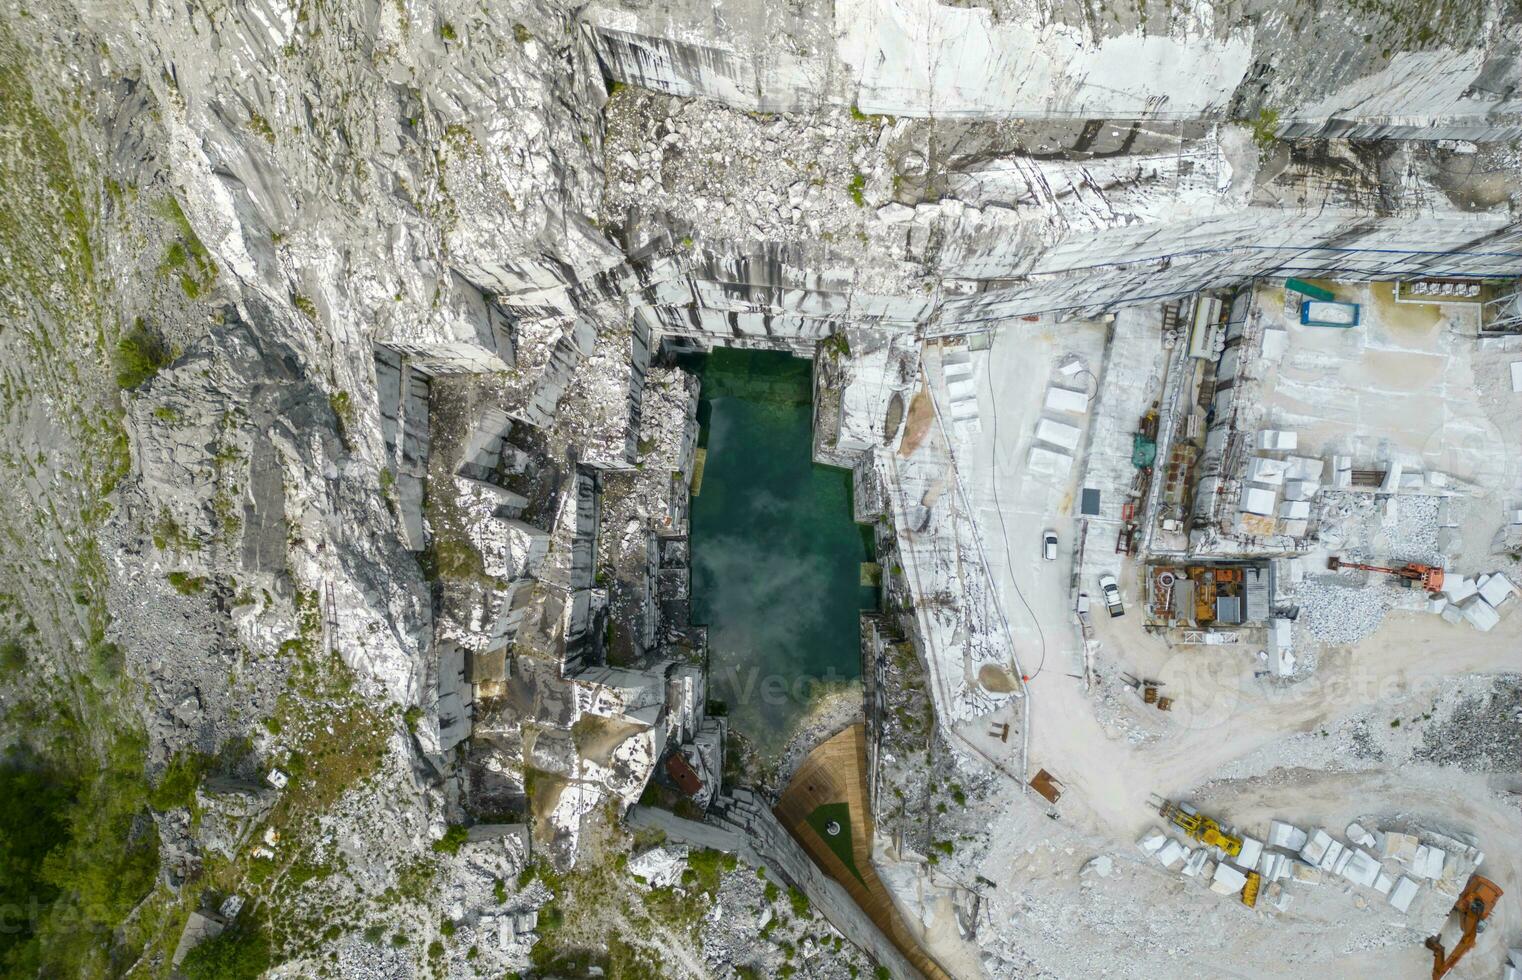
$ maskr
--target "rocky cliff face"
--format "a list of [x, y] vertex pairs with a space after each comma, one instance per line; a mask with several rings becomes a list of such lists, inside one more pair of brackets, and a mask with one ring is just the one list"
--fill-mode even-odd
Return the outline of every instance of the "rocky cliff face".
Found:
[[1495, 139], [1517, 135], [1516, 6], [1502, 0], [1462, 11], [1424, 2], [1310, 5], [1263, 0], [1234, 3], [1039, 4], [1010, 0], [965, 4], [852, 1], [756, 8], [742, 2], [721, 3], [717, 17], [705, 6], [677, 2], [648, 6], [595, 3], [584, 16], [605, 68], [620, 81], [677, 96], [703, 96], [741, 109], [802, 112], [829, 105], [906, 117], [1063, 119], [1144, 118], [1160, 122], [1256, 115], [1294, 135]]

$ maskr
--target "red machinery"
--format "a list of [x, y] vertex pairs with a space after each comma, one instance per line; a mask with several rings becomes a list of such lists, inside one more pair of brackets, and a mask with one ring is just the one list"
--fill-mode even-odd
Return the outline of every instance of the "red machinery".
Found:
[[1344, 568], [1386, 573], [1397, 577], [1409, 583], [1418, 585], [1427, 592], [1435, 593], [1442, 591], [1444, 580], [1444, 568], [1418, 563], [1408, 563], [1399, 567], [1391, 567], [1343, 561], [1334, 556], [1328, 559], [1327, 566], [1331, 571]]
[[1503, 891], [1493, 882], [1478, 875], [1472, 875], [1449, 914], [1459, 918], [1459, 939], [1451, 951], [1445, 952], [1440, 935], [1428, 938], [1424, 944], [1434, 955], [1432, 978], [1437, 980], [1449, 972], [1466, 953], [1475, 945], [1477, 933], [1483, 929]]

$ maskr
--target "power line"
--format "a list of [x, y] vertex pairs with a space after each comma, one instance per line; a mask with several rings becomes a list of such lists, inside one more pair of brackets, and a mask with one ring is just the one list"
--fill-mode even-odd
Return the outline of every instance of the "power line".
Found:
[[1011, 551], [1006, 524], [999, 495], [1000, 448], [998, 438], [998, 408], [992, 376], [992, 363], [997, 332], [991, 334], [988, 354], [985, 360], [985, 373], [988, 383], [991, 412], [991, 433], [993, 438], [994, 476], [992, 482], [993, 498], [1001, 529], [1009, 580], [1022, 604], [1036, 627], [1040, 641], [1041, 657], [1035, 670], [1027, 679], [1034, 680], [1042, 670], [1046, 656], [1046, 643], [1039, 619], [1025, 597], [1016, 580], [1010, 560]]

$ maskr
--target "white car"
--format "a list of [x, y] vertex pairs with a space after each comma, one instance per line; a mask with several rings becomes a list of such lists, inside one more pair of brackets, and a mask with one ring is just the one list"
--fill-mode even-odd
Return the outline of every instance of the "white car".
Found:
[[1124, 608], [1117, 580], [1113, 574], [1105, 573], [1099, 576], [1099, 584], [1111, 618], [1119, 617], [1124, 615]]
[[1043, 533], [1042, 544], [1042, 553], [1044, 560], [1051, 561], [1057, 559], [1058, 547], [1058, 538], [1055, 530], [1047, 530]]

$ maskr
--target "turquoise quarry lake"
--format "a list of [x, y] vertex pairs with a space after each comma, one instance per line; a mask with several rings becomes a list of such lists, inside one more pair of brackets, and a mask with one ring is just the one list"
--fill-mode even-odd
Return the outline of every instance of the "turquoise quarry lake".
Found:
[[708, 626], [710, 657], [710, 698], [726, 702], [733, 727], [765, 754], [778, 753], [814, 698], [832, 688], [860, 681], [859, 610], [876, 607], [876, 589], [861, 586], [860, 564], [872, 560], [869, 534], [852, 521], [850, 472], [812, 464], [811, 362], [782, 353], [721, 349], [707, 355], [685, 359], [682, 365], [698, 374], [702, 384], [699, 416], [706, 459], [699, 494], [693, 499], [691, 515], [693, 622]]

